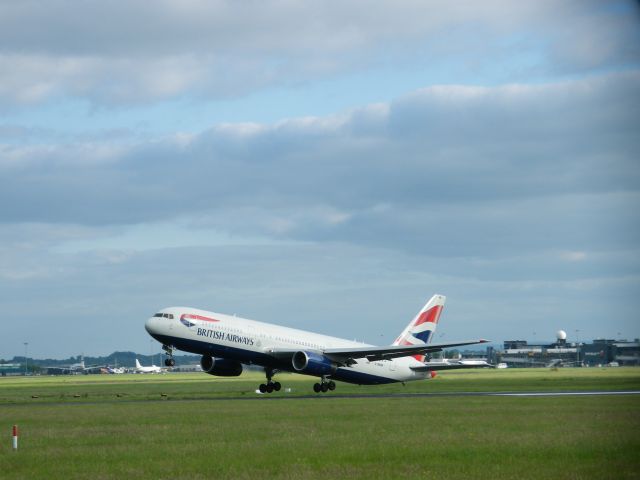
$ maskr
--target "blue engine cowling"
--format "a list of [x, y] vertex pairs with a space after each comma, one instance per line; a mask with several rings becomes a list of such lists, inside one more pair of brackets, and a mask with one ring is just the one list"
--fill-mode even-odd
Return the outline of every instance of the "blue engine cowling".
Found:
[[204, 372], [205, 372], [211, 375], [232, 377], [233, 376], [239, 376], [243, 370], [242, 364], [238, 361], [221, 358], [216, 358], [205, 355], [201, 359], [200, 364]]
[[325, 356], [315, 352], [299, 351], [294, 354], [292, 361], [293, 368], [300, 373], [317, 376], [328, 375], [334, 374], [338, 366]]

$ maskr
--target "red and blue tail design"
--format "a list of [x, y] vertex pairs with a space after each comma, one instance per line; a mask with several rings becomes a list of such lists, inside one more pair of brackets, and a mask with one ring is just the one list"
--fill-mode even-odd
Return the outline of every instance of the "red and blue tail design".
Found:
[[[392, 345], [417, 345], [430, 343], [435, 332], [439, 318], [445, 303], [446, 297], [442, 295], [434, 295], [426, 304], [409, 324], [395, 341]], [[413, 357], [422, 362], [424, 361], [424, 355], [416, 355]]]

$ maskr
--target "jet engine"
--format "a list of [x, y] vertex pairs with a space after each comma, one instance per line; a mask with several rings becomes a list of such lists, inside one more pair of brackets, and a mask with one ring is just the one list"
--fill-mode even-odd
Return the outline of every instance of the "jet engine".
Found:
[[243, 370], [242, 364], [238, 361], [221, 358], [215, 358], [207, 355], [203, 355], [200, 362], [203, 371], [211, 375], [231, 377], [234, 376], [239, 376]]
[[299, 351], [294, 354], [292, 361], [293, 369], [301, 373], [318, 376], [334, 374], [338, 366], [328, 358], [315, 352]]

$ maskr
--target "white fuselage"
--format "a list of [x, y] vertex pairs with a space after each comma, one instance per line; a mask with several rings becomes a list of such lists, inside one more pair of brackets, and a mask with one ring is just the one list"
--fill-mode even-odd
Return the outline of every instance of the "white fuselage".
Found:
[[144, 367], [136, 368], [135, 371], [137, 373], [161, 373], [162, 369], [160, 367], [154, 366], [150, 366], [148, 367]]
[[[145, 326], [149, 334], [161, 343], [172, 346], [180, 350], [202, 355], [235, 360], [245, 364], [253, 364], [275, 369], [299, 373], [306, 373], [295, 370], [290, 359], [278, 353], [294, 350], [322, 354], [323, 350], [339, 348], [361, 348], [369, 345], [348, 340], [217, 313], [184, 307], [170, 307], [162, 310], [155, 316], [148, 319]], [[364, 358], [357, 359], [349, 366], [340, 366], [330, 378], [358, 384], [375, 384], [401, 382], [430, 378], [430, 372], [421, 371], [417, 372], [409, 368], [424, 364], [410, 356], [384, 360], [370, 361]]]
[[148, 366], [142, 366], [136, 358], [136, 364], [135, 373], [162, 373], [163, 369], [160, 367], [154, 365]]

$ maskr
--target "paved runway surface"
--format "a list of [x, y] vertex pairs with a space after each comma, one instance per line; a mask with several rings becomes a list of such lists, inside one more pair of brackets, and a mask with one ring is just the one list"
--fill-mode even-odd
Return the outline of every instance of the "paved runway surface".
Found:
[[640, 391], [613, 391], [609, 392], [603, 391], [588, 391], [586, 392], [538, 392], [498, 393], [488, 394], [486, 395], [501, 396], [512, 396], [535, 397], [564, 396], [579, 396], [584, 395], [588, 396], [599, 395], [635, 395], [640, 394]]
[[640, 395], [640, 390], [636, 391], [549, 391], [543, 392], [539, 391], [519, 392], [469, 392], [409, 393], [355, 394], [340, 394], [333, 393], [301, 395], [279, 395], [252, 393], [247, 395], [237, 396], [209, 397], [171, 398], [171, 396], [163, 396], [159, 398], [137, 399], [128, 399], [124, 398], [98, 401], [77, 401], [35, 402], [26, 401], [17, 405], [13, 403], [6, 405], [15, 406], [26, 406], [79, 405], [104, 405], [109, 404], [167, 402], [214, 401], [249, 401], [304, 400], [313, 399], [317, 400], [346, 399], [410, 398], [459, 397], [535, 397], [539, 398], [548, 397], [575, 396], [607, 396]]
[[[340, 398], [342, 399], [357, 398], [409, 398], [432, 397], [462, 397], [495, 396], [530, 397], [582, 396], [632, 395], [640, 395], [640, 391], [568, 391], [556, 392], [550, 391], [548, 392], [458, 392], [436, 393], [396, 393], [374, 394], [316, 394], [300, 396], [276, 396], [270, 397], [269, 394], [256, 394], [256, 397], [242, 397], [241, 399], [251, 400], [257, 398], [290, 399]], [[233, 398], [224, 398], [228, 400]]]

